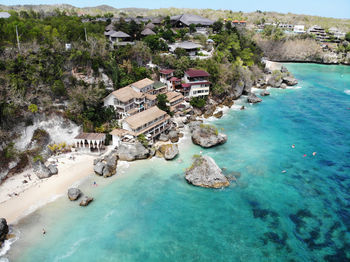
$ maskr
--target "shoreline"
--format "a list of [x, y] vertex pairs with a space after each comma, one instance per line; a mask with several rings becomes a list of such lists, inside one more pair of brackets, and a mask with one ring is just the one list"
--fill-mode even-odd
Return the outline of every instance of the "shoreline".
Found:
[[274, 60], [268, 59], [270, 60], [266, 60], [276, 63], [287, 63], [285, 64], [292, 63], [308, 64], [312, 64], [327, 65], [339, 65], [350, 66], [350, 64], [342, 63], [343, 62], [333, 63], [329, 63], [313, 61], [307, 61], [297, 60], [293, 61], [289, 60]]
[[[57, 167], [58, 167], [58, 174], [42, 180], [38, 179], [35, 174], [34, 175], [30, 168], [22, 173], [18, 174], [4, 182], [1, 186], [0, 208], [2, 217], [6, 218], [8, 224], [13, 225], [18, 223], [20, 219], [25, 217], [41, 207], [67, 194], [67, 190], [73, 185], [80, 182], [91, 174], [93, 173], [93, 160], [97, 156], [87, 155], [75, 155], [75, 160], [60, 157]], [[31, 183], [28, 186], [22, 183], [24, 176], [25, 174], [31, 173], [33, 178]], [[7, 193], [15, 190], [16, 195], [9, 197]], [[70, 157], [68, 153], [65, 157]]]

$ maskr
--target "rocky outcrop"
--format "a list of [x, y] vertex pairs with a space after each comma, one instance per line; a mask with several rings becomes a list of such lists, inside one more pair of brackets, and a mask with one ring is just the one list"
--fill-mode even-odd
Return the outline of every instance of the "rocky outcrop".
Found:
[[166, 142], [170, 139], [169, 138], [166, 134], [162, 133], [162, 135], [161, 133], [158, 139], [160, 141]]
[[219, 119], [220, 118], [223, 116], [223, 112], [224, 111], [220, 110], [218, 112], [213, 114], [213, 116]]
[[243, 93], [243, 91], [245, 86], [243, 81], [239, 81], [239, 82], [235, 84], [232, 88], [232, 91], [233, 99], [238, 99]]
[[283, 81], [282, 77], [282, 73], [279, 71], [275, 70], [275, 72], [274, 70], [268, 79], [267, 84], [272, 87], [277, 88], [279, 88], [281, 85]]
[[197, 156], [194, 161], [191, 167], [187, 169], [185, 174], [185, 178], [187, 182], [195, 186], [210, 188], [220, 188], [229, 186], [230, 184], [227, 178], [223, 174], [221, 169], [217, 166], [215, 162], [211, 157], [207, 156]]
[[86, 206], [90, 204], [93, 200], [93, 199], [92, 197], [84, 196], [79, 205], [82, 206]]
[[80, 189], [76, 188], [70, 188], [68, 191], [68, 197], [71, 201], [75, 201], [76, 200], [80, 197], [82, 193]]
[[258, 97], [253, 93], [251, 93], [248, 97], [247, 101], [250, 103], [258, 103], [262, 101], [262, 99]]
[[267, 90], [263, 90], [260, 94], [262, 96], [269, 96], [270, 94]]
[[201, 146], [202, 147], [207, 148], [222, 144], [223, 144], [227, 141], [227, 137], [225, 134], [219, 133], [216, 127], [212, 125], [200, 124], [198, 125], [193, 125], [189, 128], [192, 130], [192, 139], [193, 143]]
[[293, 86], [298, 84], [297, 78], [296, 80], [294, 77], [290, 76], [286, 76], [284, 77], [283, 78], [283, 83], [284, 83], [289, 86]]
[[118, 159], [117, 152], [114, 150], [107, 155], [100, 158], [94, 160], [94, 171], [97, 175], [105, 177], [109, 177], [115, 174], [116, 172], [117, 163]]
[[6, 237], [9, 232], [9, 228], [7, 224], [7, 222], [5, 218], [0, 218], [0, 248], [2, 244], [6, 239]]
[[39, 160], [33, 164], [33, 170], [35, 174], [36, 174], [38, 178], [42, 179], [50, 177], [58, 173], [57, 167], [56, 167], [53, 165], [49, 165], [49, 167], [48, 167], [43, 163]]
[[160, 152], [166, 160], [171, 160], [175, 158], [178, 154], [179, 153], [178, 146], [177, 144], [164, 144], [166, 145], [161, 145], [158, 150], [160, 151]]
[[214, 113], [216, 109], [216, 106], [214, 105], [209, 105], [205, 107], [204, 110], [204, 118], [208, 118], [212, 116], [213, 116]]
[[168, 135], [169, 138], [172, 143], [177, 143], [179, 140], [179, 132], [174, 130], [172, 131], [170, 131]]
[[150, 154], [149, 149], [145, 148], [140, 142], [130, 143], [125, 142], [121, 142], [117, 150], [117, 154], [119, 159], [125, 161], [132, 161], [142, 159], [146, 159], [148, 158]]

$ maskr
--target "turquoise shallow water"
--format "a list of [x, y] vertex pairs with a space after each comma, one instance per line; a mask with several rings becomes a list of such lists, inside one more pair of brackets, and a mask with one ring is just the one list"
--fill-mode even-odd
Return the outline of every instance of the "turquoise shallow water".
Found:
[[[32, 239], [20, 244], [21, 251], [15, 252], [12, 261], [232, 261], [350, 261], [350, 97], [345, 90], [350, 90], [350, 67], [306, 64], [286, 64], [299, 80], [300, 89], [270, 90], [272, 95], [257, 105], [247, 105], [247, 111], [231, 111], [220, 120], [213, 122], [230, 137], [225, 145], [202, 151], [214, 158], [219, 166], [224, 167], [226, 172], [241, 172], [241, 177], [237, 184], [221, 190], [202, 189], [188, 185], [183, 178], [183, 170], [190, 165], [192, 155], [202, 149], [189, 143], [182, 146], [179, 158], [184, 161], [166, 162], [160, 159], [135, 163], [110, 184], [95, 190], [96, 201], [87, 208], [78, 208], [72, 204], [60, 209], [55, 205], [44, 208], [40, 213], [47, 213], [45, 222], [49, 228], [46, 236]], [[42, 221], [41, 214], [34, 214], [30, 221]], [[311, 152], [318, 152], [314, 157]]]

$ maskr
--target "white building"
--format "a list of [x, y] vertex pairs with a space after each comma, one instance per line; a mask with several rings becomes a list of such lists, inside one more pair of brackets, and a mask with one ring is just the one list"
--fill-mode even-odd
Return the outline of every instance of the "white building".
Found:
[[210, 87], [211, 83], [209, 82], [209, 78], [210, 74], [203, 70], [190, 69], [185, 72], [183, 79], [183, 80], [186, 83], [182, 84], [183, 89], [184, 88], [189, 88], [189, 93], [184, 95], [186, 96], [191, 97], [199, 97], [208, 96], [209, 94]]
[[294, 28], [293, 32], [297, 34], [301, 34], [305, 33], [305, 26], [303, 25], [295, 25]]

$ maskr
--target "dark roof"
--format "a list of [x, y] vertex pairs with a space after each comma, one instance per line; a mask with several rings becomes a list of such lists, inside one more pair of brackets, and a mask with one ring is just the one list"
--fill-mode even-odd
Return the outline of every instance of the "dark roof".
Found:
[[211, 25], [215, 22], [207, 18], [202, 17], [197, 15], [189, 14], [182, 14], [184, 15], [173, 16], [169, 19], [174, 22], [175, 22], [179, 21], [188, 26], [191, 24]]
[[189, 69], [185, 72], [189, 77], [206, 77], [210, 76], [210, 74], [203, 70], [191, 69], [193, 68]]
[[105, 27], [105, 31], [110, 31], [114, 29], [114, 25], [112, 23], [110, 24]]
[[144, 29], [141, 33], [141, 35], [147, 36], [150, 35], [156, 35], [156, 33], [149, 28]]
[[153, 23], [149, 22], [145, 27], [145, 28], [154, 29], [155, 25]]
[[102, 133], [81, 133], [75, 137], [75, 139], [79, 139], [94, 140], [104, 140], [106, 138], [106, 134]]
[[161, 69], [159, 72], [163, 74], [170, 74], [174, 72], [176, 70], [170, 69]]

